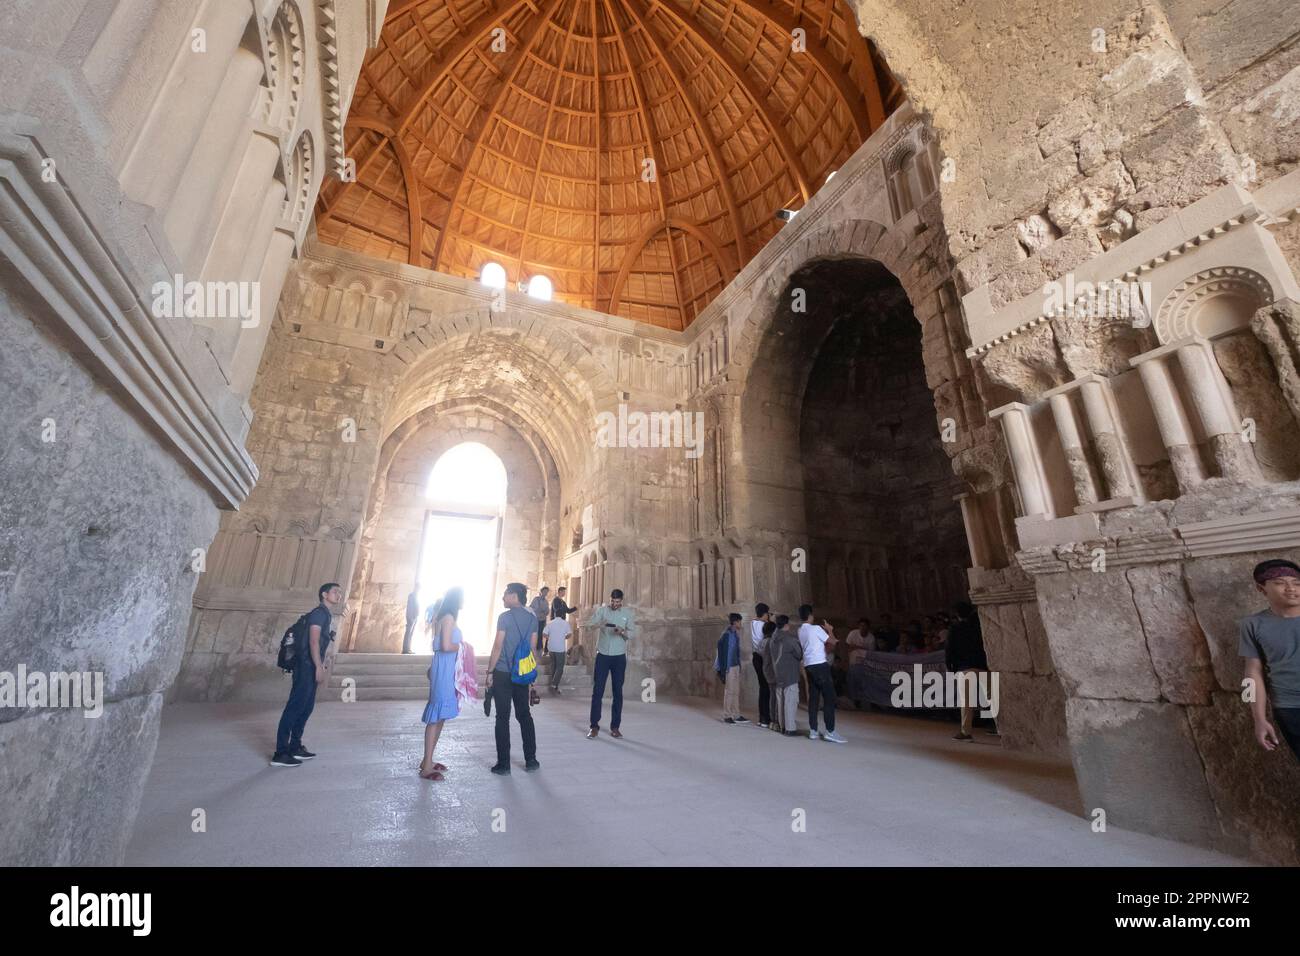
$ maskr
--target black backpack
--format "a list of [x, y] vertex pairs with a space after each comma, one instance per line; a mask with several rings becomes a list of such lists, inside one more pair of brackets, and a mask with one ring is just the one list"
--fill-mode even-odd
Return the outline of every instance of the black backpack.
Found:
[[277, 666], [284, 671], [290, 673], [294, 671], [300, 648], [305, 646], [307, 622], [310, 613], [301, 615], [298, 620], [283, 633], [281, 640], [277, 660]]

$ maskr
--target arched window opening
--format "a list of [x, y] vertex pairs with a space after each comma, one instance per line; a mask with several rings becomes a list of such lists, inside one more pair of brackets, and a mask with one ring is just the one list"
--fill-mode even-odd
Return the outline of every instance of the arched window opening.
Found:
[[550, 301], [553, 295], [553, 285], [550, 279], [542, 275], [534, 275], [529, 281], [526, 293], [530, 296], [541, 300]]
[[490, 288], [505, 289], [507, 282], [507, 277], [505, 269], [501, 264], [494, 261], [489, 261], [482, 267], [479, 279], [480, 283]]

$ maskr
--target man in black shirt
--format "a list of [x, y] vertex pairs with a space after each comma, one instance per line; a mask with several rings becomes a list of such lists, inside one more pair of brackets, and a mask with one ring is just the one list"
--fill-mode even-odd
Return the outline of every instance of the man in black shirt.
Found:
[[[966, 671], [980, 672], [989, 669], [983, 643], [980, 622], [975, 608], [968, 602], [958, 602], [955, 606], [957, 621], [951, 626], [945, 649], [945, 667], [948, 672], [955, 673]], [[954, 739], [968, 742], [972, 740], [971, 730], [976, 707], [973, 702], [960, 708], [961, 718], [960, 728]]]
[[306, 723], [313, 710], [318, 686], [328, 679], [327, 649], [334, 636], [333, 616], [342, 604], [343, 594], [340, 584], [331, 582], [320, 586], [318, 593], [321, 604], [309, 613], [306, 624], [307, 645], [298, 649], [295, 657], [290, 694], [278, 726], [276, 749], [271, 761], [272, 767], [294, 767], [315, 756], [302, 745], [302, 737]]
[[577, 610], [567, 605], [566, 595], [567, 587], [558, 587], [556, 591], [556, 595], [552, 601], [551, 608], [551, 618], [565, 620], [568, 614]]

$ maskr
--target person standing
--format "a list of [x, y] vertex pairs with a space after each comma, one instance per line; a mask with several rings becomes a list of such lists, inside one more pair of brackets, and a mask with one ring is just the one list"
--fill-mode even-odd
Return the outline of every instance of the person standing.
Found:
[[[550, 603], [548, 598], [549, 588], [544, 586], [529, 604], [529, 609], [536, 618], [536, 638], [534, 642], [536, 650], [536, 659], [540, 662], [543, 655], [547, 649], [543, 639], [543, 633], [550, 607]], [[540, 695], [535, 685], [529, 687], [529, 704], [534, 706], [540, 703]]]
[[[804, 604], [799, 609], [800, 626], [798, 636], [802, 651], [804, 669], [808, 679], [808, 689], [809, 739], [815, 740], [820, 738], [837, 743], [846, 743], [846, 739], [835, 732], [835, 712], [836, 698], [831, 668], [827, 658], [827, 647], [833, 647], [835, 640], [832, 626], [826, 620], [819, 626], [813, 622], [813, 606]], [[817, 711], [820, 697], [826, 730], [824, 734], [819, 733]]]
[[545, 626], [543, 632], [552, 663], [552, 670], [549, 684], [551, 693], [560, 695], [560, 685], [566, 661], [568, 640], [572, 628], [563, 617], [553, 617]]
[[593, 688], [588, 738], [597, 738], [602, 710], [602, 700], [607, 679], [612, 678], [612, 698], [610, 732], [613, 737], [621, 738], [622, 689], [626, 670], [626, 644], [636, 636], [637, 627], [632, 609], [623, 606], [624, 594], [620, 589], [612, 589], [608, 604], [596, 608], [588, 622], [588, 626], [596, 628], [598, 633], [597, 652], [594, 665]]
[[405, 629], [402, 650], [402, 654], [412, 654], [411, 646], [414, 630], [419, 618], [419, 604], [417, 592], [414, 587], [408, 595], [405, 616]]
[[566, 619], [568, 614], [575, 612], [576, 608], [568, 606], [566, 596], [567, 588], [562, 586], [556, 589], [556, 595], [553, 599], [551, 605], [551, 615], [552, 619]]
[[549, 587], [543, 586], [529, 604], [529, 609], [535, 617], [537, 622], [538, 652], [542, 651], [541, 640], [544, 626], [548, 618], [550, 608], [549, 593]]
[[308, 614], [305, 626], [307, 638], [306, 647], [298, 647], [294, 662], [291, 689], [277, 729], [276, 749], [270, 761], [272, 767], [294, 767], [316, 756], [303, 745], [302, 738], [306, 724], [313, 710], [318, 687], [328, 679], [327, 649], [335, 634], [333, 619], [344, 599], [340, 584], [332, 582], [322, 585], [318, 590], [319, 605]]
[[758, 603], [755, 608], [755, 618], [751, 621], [750, 634], [752, 663], [757, 676], [759, 687], [759, 719], [758, 726], [763, 729], [768, 729], [771, 724], [771, 701], [772, 691], [764, 670], [763, 658], [760, 652], [764, 631], [764, 624], [770, 621], [770, 609], [766, 603]]
[[718, 641], [716, 670], [724, 680], [724, 692], [722, 708], [722, 721], [727, 724], [748, 723], [747, 719], [740, 715], [739, 710], [741, 663], [739, 630], [742, 619], [742, 615], [732, 612], [729, 616], [728, 626]]
[[799, 677], [802, 658], [802, 646], [796, 633], [788, 627], [789, 621], [787, 615], [779, 615], [776, 621], [777, 629], [770, 646], [776, 673], [776, 685], [782, 731], [786, 737], [797, 736], [797, 710], [799, 698]]
[[[973, 606], [968, 602], [958, 602], [955, 606], [957, 620], [950, 630], [945, 652], [945, 667], [949, 673], [971, 672], [973, 676], [987, 669], [988, 665], [983, 644], [979, 619]], [[971, 742], [976, 702], [963, 700], [960, 709], [960, 728], [954, 739], [965, 742]], [[974, 680], [967, 682], [963, 679], [959, 687], [974, 688]]]
[[1250, 706], [1254, 724], [1255, 739], [1266, 750], [1274, 750], [1278, 743], [1277, 732], [1268, 719], [1269, 705], [1283, 738], [1294, 754], [1300, 759], [1300, 566], [1285, 559], [1273, 559], [1258, 564], [1252, 573], [1256, 588], [1268, 601], [1268, 608], [1240, 620], [1239, 655], [1245, 659], [1245, 677], [1253, 682], [1255, 696]]
[[502, 599], [505, 610], [498, 618], [496, 634], [489, 660], [487, 681], [497, 710], [495, 728], [497, 763], [490, 768], [493, 774], [510, 775], [510, 717], [512, 705], [520, 728], [525, 758], [525, 771], [533, 772], [541, 766], [536, 757], [536, 734], [529, 703], [531, 685], [513, 683], [513, 662], [531, 650], [537, 619], [525, 605], [528, 590], [523, 583], [512, 582], [507, 585]]
[[778, 624], [769, 619], [763, 626], [763, 637], [760, 647], [763, 673], [769, 689], [769, 705], [770, 721], [769, 728], [779, 733], [782, 729], [782, 715], [778, 698], [778, 688], [776, 678], [774, 654], [778, 628]]
[[[567, 620], [567, 615], [577, 613], [577, 608], [567, 605], [567, 587], [557, 587], [551, 606], [551, 619]], [[576, 634], [571, 626], [570, 631], [572, 639], [566, 652], [566, 664], [577, 664], [581, 655], [580, 647]]]
[[437, 781], [442, 779], [447, 766], [433, 761], [433, 755], [446, 720], [459, 716], [459, 702], [455, 684], [456, 664], [463, 635], [457, 624], [459, 611], [463, 603], [463, 590], [459, 587], [450, 588], [439, 604], [433, 646], [433, 661], [430, 671], [430, 695], [422, 716], [425, 725], [424, 754], [419, 770], [420, 778]]

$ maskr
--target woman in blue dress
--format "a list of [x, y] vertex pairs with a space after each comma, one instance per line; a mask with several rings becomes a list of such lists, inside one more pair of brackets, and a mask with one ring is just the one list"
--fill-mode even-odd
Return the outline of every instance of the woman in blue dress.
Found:
[[426, 726], [424, 756], [419, 769], [421, 778], [432, 780], [442, 780], [446, 766], [432, 759], [444, 722], [458, 716], [459, 709], [455, 684], [456, 664], [463, 636], [456, 622], [463, 602], [463, 590], [459, 587], [452, 587], [437, 606], [433, 631], [433, 661], [430, 671], [430, 696], [422, 717]]

